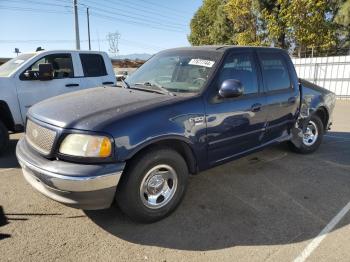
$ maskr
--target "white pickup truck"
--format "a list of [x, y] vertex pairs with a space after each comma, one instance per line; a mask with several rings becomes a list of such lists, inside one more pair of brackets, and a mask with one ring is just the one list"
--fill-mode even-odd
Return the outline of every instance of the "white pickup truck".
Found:
[[54, 51], [42, 51], [24, 54], [12, 59], [0, 66], [0, 154], [6, 150], [9, 140], [9, 131], [14, 132], [19, 132], [23, 130], [27, 111], [34, 104], [42, 100], [65, 93], [94, 87], [104, 85], [116, 85], [116, 80], [111, 61], [107, 54], [103, 52], [56, 50]]

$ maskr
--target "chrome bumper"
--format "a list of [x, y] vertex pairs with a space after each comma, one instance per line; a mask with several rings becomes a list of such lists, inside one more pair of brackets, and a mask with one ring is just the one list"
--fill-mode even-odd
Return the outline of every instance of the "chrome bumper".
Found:
[[113, 203], [117, 186], [119, 182], [121, 175], [125, 165], [124, 163], [89, 165], [70, 163], [58, 160], [50, 160], [46, 159], [34, 152], [28, 145], [24, 138], [17, 143], [16, 154], [19, 162], [22, 168], [23, 174], [28, 183], [44, 195], [54, 200], [73, 207], [84, 209], [100, 209], [107, 208]]

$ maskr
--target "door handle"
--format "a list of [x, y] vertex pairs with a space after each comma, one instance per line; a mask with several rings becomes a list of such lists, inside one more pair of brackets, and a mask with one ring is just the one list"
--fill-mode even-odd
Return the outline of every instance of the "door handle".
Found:
[[105, 85], [114, 84], [114, 82], [104, 82], [101, 84]]
[[64, 86], [69, 87], [75, 87], [79, 86], [79, 84], [71, 83], [72, 84], [67, 84]]
[[262, 105], [260, 103], [256, 103], [257, 104], [253, 104], [251, 107], [251, 111], [253, 112], [257, 112], [261, 110]]
[[289, 105], [290, 104], [294, 104], [296, 101], [296, 97], [290, 97], [288, 100]]

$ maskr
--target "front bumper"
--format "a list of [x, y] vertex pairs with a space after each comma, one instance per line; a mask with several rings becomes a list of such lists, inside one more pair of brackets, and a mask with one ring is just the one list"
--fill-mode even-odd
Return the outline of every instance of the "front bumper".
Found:
[[23, 137], [17, 144], [16, 153], [17, 158], [22, 168], [23, 174], [28, 183], [44, 195], [54, 200], [69, 206], [86, 210], [108, 208], [113, 203], [117, 186], [126, 163], [101, 164], [93, 165], [71, 163], [58, 160], [49, 160], [39, 155], [30, 148]]

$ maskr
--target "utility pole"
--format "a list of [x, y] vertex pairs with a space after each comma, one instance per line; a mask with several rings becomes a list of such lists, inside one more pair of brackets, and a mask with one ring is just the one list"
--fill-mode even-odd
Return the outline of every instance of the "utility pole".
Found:
[[77, 0], [73, 0], [73, 5], [75, 20], [75, 27], [76, 43], [76, 49], [79, 50], [80, 50], [80, 42], [79, 31], [78, 14], [77, 4]]
[[89, 50], [91, 50], [91, 46], [90, 33], [90, 29], [89, 14], [89, 7], [87, 7], [87, 19], [88, 33], [88, 38]]

